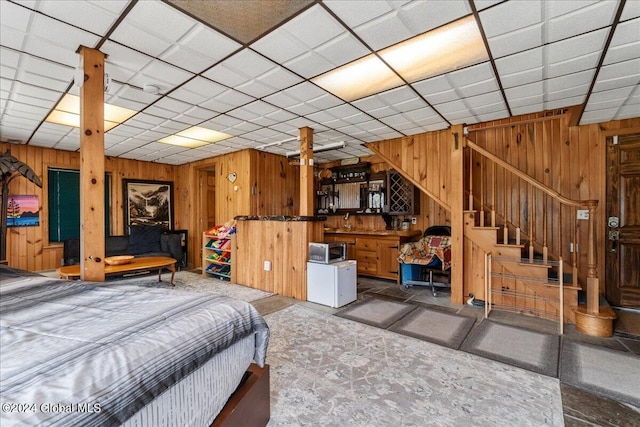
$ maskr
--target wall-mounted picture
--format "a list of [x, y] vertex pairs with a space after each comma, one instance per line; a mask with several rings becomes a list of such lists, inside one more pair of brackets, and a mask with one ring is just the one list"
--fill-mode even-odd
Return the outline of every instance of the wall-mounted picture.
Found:
[[39, 226], [39, 209], [38, 196], [34, 195], [9, 195], [7, 199], [7, 227]]
[[161, 224], [163, 229], [168, 230], [173, 229], [173, 182], [165, 181], [155, 181], [128, 179], [123, 179], [123, 189], [125, 232], [128, 233], [128, 229], [130, 225], [150, 225]]

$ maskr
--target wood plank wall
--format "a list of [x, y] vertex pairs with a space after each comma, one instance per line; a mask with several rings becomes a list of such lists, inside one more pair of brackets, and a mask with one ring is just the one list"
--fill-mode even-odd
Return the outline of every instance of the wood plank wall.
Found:
[[295, 216], [299, 214], [300, 200], [299, 192], [300, 182], [299, 176], [300, 172], [299, 167], [295, 165], [291, 165], [285, 157], [259, 151], [251, 150], [251, 195], [252, 193], [250, 215], [280, 215]]
[[[260, 153], [252, 155], [245, 152], [238, 152], [179, 166], [166, 165], [125, 159], [106, 158], [105, 169], [112, 174], [112, 191], [111, 222], [112, 234], [122, 234], [124, 228], [122, 210], [122, 178], [174, 181], [175, 228], [189, 229], [189, 263], [199, 266], [202, 227], [198, 223], [199, 200], [198, 169], [216, 168], [216, 182], [216, 221], [223, 222], [236, 215], [253, 213], [262, 215], [289, 214], [289, 197], [293, 198], [293, 213], [297, 208], [297, 167], [281, 163], [282, 157]], [[604, 199], [606, 174], [605, 165], [606, 148], [603, 134], [610, 131], [640, 128], [640, 118], [569, 128], [564, 119], [554, 126], [541, 125], [543, 152], [547, 153], [538, 166], [530, 165], [533, 174], [547, 180], [553, 188], [570, 197]], [[48, 243], [46, 169], [50, 166], [79, 169], [79, 153], [16, 144], [0, 143], [0, 150], [11, 149], [12, 154], [29, 165], [42, 178], [44, 189], [40, 189], [25, 179], [16, 179], [11, 182], [10, 194], [37, 194], [41, 205], [40, 227], [9, 228], [7, 249], [10, 265], [34, 271], [54, 269], [61, 264], [62, 245]], [[425, 182], [440, 189], [441, 175], [436, 169], [443, 162], [448, 161], [444, 151], [438, 148], [445, 137], [440, 131], [396, 139], [394, 144], [407, 145], [392, 155], [408, 163], [412, 157], [414, 166], [421, 175], [425, 172]], [[434, 224], [448, 224], [450, 220], [447, 212], [425, 195], [421, 195], [421, 213], [417, 216], [418, 224], [413, 228], [422, 229]], [[507, 132], [494, 137], [493, 146], [497, 152], [508, 153], [521, 164], [533, 146], [517, 149], [511, 147], [518, 133]], [[598, 209], [597, 242], [601, 287], [604, 281], [604, 206]], [[384, 224], [379, 217], [368, 217], [361, 222], [364, 228], [382, 228]], [[235, 192], [225, 176], [234, 170], [239, 174], [239, 191]], [[251, 183], [257, 183], [257, 201], [251, 198]], [[540, 116], [536, 115], [519, 116], [505, 121], [515, 121]], [[255, 180], [250, 171], [245, 175], [251, 164], [256, 164]], [[380, 164], [381, 160], [373, 156], [365, 160]], [[283, 192], [292, 194], [286, 198], [273, 196]], [[449, 197], [443, 188], [438, 197]], [[260, 186], [272, 178], [271, 186]], [[491, 126], [499, 122], [488, 122], [481, 125]], [[334, 221], [343, 220], [339, 217], [332, 217]], [[539, 131], [533, 127], [532, 131], [538, 135]], [[528, 138], [530, 130], [522, 134]], [[379, 142], [391, 146], [390, 141]], [[551, 165], [547, 174], [545, 165]], [[581, 264], [587, 264], [583, 258]]]
[[[242, 267], [236, 271], [237, 282], [243, 285], [304, 301], [307, 297], [306, 282], [307, 242], [320, 241], [323, 235], [323, 223], [319, 221], [268, 221], [255, 220], [237, 222], [236, 245], [236, 258], [242, 261]], [[264, 268], [264, 261], [271, 262], [271, 270], [267, 272]]]
[[[8, 263], [13, 267], [33, 271], [50, 270], [59, 267], [63, 256], [62, 243], [48, 241], [49, 230], [48, 219], [48, 186], [47, 171], [49, 167], [65, 168], [79, 170], [80, 164], [80, 152], [63, 151], [34, 146], [0, 143], [0, 149], [3, 154], [9, 148], [11, 154], [31, 167], [43, 182], [43, 189], [39, 188], [24, 178], [15, 178], [10, 185], [10, 194], [38, 195], [40, 207], [40, 227], [12, 227], [8, 229], [7, 248]], [[176, 200], [184, 200], [184, 187], [178, 182], [177, 167], [173, 166], [133, 160], [107, 157], [105, 161], [105, 171], [111, 175], [111, 233], [115, 235], [124, 233], [123, 198], [122, 179], [133, 178], [151, 180], [174, 181], [174, 197], [176, 201], [174, 205], [174, 228], [184, 227], [182, 220], [186, 213], [185, 206]]]
[[[283, 156], [247, 149], [241, 151], [190, 163], [179, 167], [178, 176], [181, 182], [188, 183], [186, 191], [188, 195], [185, 205], [189, 207], [183, 220], [188, 226], [191, 236], [195, 236], [189, 243], [189, 264], [195, 267], [201, 267], [201, 249], [202, 243], [200, 237], [205, 227], [200, 223], [201, 211], [203, 204], [199, 180], [201, 171], [213, 170], [215, 175], [215, 186], [214, 219], [217, 224], [222, 224], [239, 215], [297, 215], [299, 193], [298, 195], [299, 181], [297, 167], [289, 164]], [[236, 182], [231, 182], [228, 178], [230, 173], [236, 173]], [[204, 201], [204, 205], [212, 206], [211, 201]]]

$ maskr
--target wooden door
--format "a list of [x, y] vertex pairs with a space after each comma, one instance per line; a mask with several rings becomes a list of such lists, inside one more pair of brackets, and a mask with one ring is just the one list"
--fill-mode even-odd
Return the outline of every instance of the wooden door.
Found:
[[617, 141], [613, 138], [607, 138], [607, 190], [606, 213], [605, 221], [607, 242], [606, 249], [606, 283], [605, 288], [607, 300], [613, 305], [619, 306], [640, 308], [640, 134], [617, 137]]

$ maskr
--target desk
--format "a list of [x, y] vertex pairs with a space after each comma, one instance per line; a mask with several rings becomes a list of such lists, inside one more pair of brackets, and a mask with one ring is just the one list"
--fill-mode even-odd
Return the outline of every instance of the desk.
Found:
[[[161, 282], [161, 272], [163, 268], [167, 268], [171, 273], [171, 285], [173, 285], [176, 267], [175, 268], [176, 260], [168, 257], [140, 257], [138, 258], [133, 258], [130, 263], [118, 265], [105, 265], [105, 275], [130, 272], [157, 268], [158, 272], [159, 282]], [[76, 265], [65, 266], [59, 267], [56, 271], [59, 276], [64, 279], [75, 279], [81, 277], [80, 270], [80, 265], [76, 264]]]

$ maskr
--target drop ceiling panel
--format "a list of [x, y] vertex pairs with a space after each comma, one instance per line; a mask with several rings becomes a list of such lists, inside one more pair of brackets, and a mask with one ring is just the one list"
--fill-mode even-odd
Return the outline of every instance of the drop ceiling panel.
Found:
[[602, 109], [616, 108], [625, 102], [633, 92], [634, 86], [630, 86], [617, 89], [594, 93], [590, 97], [587, 111]]
[[120, 14], [127, 4], [126, 2], [106, 1], [91, 2], [87, 1], [74, 1], [72, 7], [68, 1], [47, 1], [37, 3], [37, 9], [47, 15], [51, 16], [75, 26], [100, 35], [104, 35], [115, 22]]
[[[70, 26], [39, 14], [34, 14], [30, 29], [24, 45], [24, 52], [73, 67], [77, 66], [79, 62], [78, 56], [76, 52], [79, 46], [94, 46], [100, 38], [90, 33]], [[51, 36], [55, 33], [55, 37]]]
[[148, 64], [139, 72], [126, 82], [141, 88], [147, 85], [153, 85], [158, 86], [161, 92], [165, 92], [176, 86], [185, 82], [193, 76], [193, 74], [182, 70], [178, 68], [155, 59]]
[[640, 17], [640, 3], [636, 1], [626, 1], [621, 17], [621, 22], [626, 20], [635, 18]]
[[356, 1], [333, 1], [326, 3], [341, 19], [354, 28], [355, 32], [373, 49], [380, 49], [435, 28], [471, 13], [471, 10], [467, 2], [436, 1], [424, 2], [414, 2], [380, 1], [373, 10], [363, 15], [361, 4]]
[[548, 76], [552, 77], [595, 68], [598, 62], [608, 34], [608, 30], [604, 29], [544, 46], [546, 58], [549, 65]]
[[205, 102], [201, 103], [200, 106], [214, 111], [223, 112], [229, 111], [238, 107], [250, 103], [256, 99], [252, 97], [232, 89], [227, 89], [227, 90]]
[[605, 55], [604, 65], [607, 65], [640, 57], [640, 29], [640, 17], [627, 22], [619, 24], [616, 29], [606, 56]]
[[30, 20], [35, 16], [35, 12], [33, 12], [27, 8], [17, 4], [11, 3], [7, 1], [2, 1], [0, 4], [0, 28], [7, 30], [6, 35], [4, 30], [2, 34], [3, 36], [2, 41], [3, 45], [6, 45], [5, 34], [9, 39], [9, 29], [15, 30], [23, 35], [27, 33], [29, 29]]
[[189, 117], [199, 122], [203, 121], [208, 120], [220, 114], [218, 113], [201, 107], [195, 106], [185, 112], [181, 115], [177, 117], [179, 121], [181, 116]]
[[[195, 25], [171, 47], [164, 52], [161, 56], [162, 59], [175, 65], [196, 73], [204, 71], [241, 47], [238, 43], [217, 32], [199, 23]], [[215, 45], [215, 49], [211, 48]]]
[[318, 5], [310, 8], [282, 26], [279, 30], [285, 31], [289, 33], [307, 47], [313, 49], [318, 47], [346, 31], [325, 9]]
[[544, 4], [548, 11], [550, 19], [546, 23], [547, 42], [551, 42], [559, 40], [598, 29], [612, 24], [618, 2], [610, 1], [597, 1], [557, 1], [545, 2]]
[[107, 55], [105, 62], [105, 73], [110, 74], [113, 79], [125, 82], [135, 76], [139, 70], [144, 68], [153, 61], [152, 57], [133, 50], [127, 47], [111, 41], [106, 41], [100, 50]]
[[542, 4], [540, 0], [530, 1], [508, 1], [479, 13], [482, 24], [492, 53], [495, 59], [511, 54], [540, 46], [545, 41], [543, 37]]

